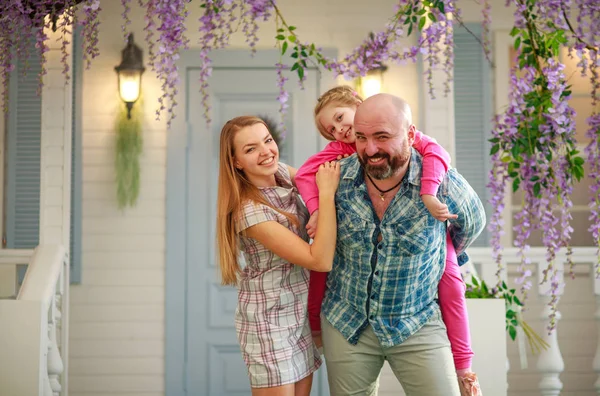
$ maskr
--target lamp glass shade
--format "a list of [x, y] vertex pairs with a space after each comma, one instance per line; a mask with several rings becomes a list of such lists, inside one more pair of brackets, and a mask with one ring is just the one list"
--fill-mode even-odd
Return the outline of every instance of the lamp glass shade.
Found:
[[362, 78], [361, 84], [362, 94], [365, 99], [376, 94], [380, 93], [382, 89], [383, 75], [379, 70], [374, 72], [369, 72], [366, 76]]
[[140, 95], [140, 90], [142, 70], [121, 70], [118, 72], [119, 90], [121, 99], [125, 102], [131, 103], [136, 102]]

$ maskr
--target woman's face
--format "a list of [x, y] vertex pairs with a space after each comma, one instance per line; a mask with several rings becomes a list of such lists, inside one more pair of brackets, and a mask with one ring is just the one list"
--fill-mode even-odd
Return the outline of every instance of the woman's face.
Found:
[[330, 104], [325, 106], [318, 115], [318, 120], [324, 129], [333, 136], [335, 140], [350, 144], [355, 142], [356, 139], [353, 126], [354, 118], [356, 111], [356, 107], [346, 106], [337, 106], [334, 104]]
[[243, 170], [247, 178], [254, 184], [259, 187], [265, 187], [271, 185], [274, 180], [273, 178], [278, 168], [279, 153], [277, 145], [266, 127], [262, 123], [258, 123], [251, 126], [245, 127], [239, 130], [234, 137], [234, 164], [237, 169]]

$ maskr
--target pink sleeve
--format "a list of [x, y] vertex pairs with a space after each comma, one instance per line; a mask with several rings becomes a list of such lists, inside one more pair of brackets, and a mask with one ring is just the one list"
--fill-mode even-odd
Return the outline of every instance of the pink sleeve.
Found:
[[450, 165], [450, 156], [444, 148], [438, 144], [436, 140], [426, 135], [419, 131], [416, 131], [413, 146], [423, 157], [421, 187], [421, 195], [436, 195], [439, 187]]
[[312, 156], [299, 168], [296, 174], [295, 179], [296, 186], [308, 209], [311, 214], [318, 209], [318, 189], [315, 177], [320, 165], [328, 161], [336, 160], [339, 155], [351, 154], [356, 151], [351, 145], [335, 141], [328, 144], [323, 150]]

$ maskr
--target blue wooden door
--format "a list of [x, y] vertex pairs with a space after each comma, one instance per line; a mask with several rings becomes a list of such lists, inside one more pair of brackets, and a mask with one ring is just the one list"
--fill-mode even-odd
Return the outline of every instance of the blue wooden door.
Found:
[[[180, 256], [184, 264], [184, 276], [169, 277], [170, 253], [167, 262], [167, 395], [250, 396], [249, 382], [237, 340], [233, 321], [237, 300], [236, 288], [220, 286], [215, 237], [215, 222], [220, 128], [228, 120], [239, 115], [266, 115], [278, 121], [276, 70], [271, 67], [255, 67], [243, 64], [242, 60], [253, 62], [249, 57], [235, 59], [233, 67], [227, 65], [230, 58], [227, 52], [221, 61], [227, 66], [219, 67], [218, 56], [211, 80], [212, 127], [208, 128], [202, 114], [201, 94], [198, 89], [196, 60], [191, 57], [184, 73], [186, 77], [183, 84], [185, 103], [181, 104], [185, 111], [174, 132], [179, 135], [179, 151], [169, 149], [169, 156], [178, 155], [173, 160], [183, 164], [183, 174], [175, 176], [185, 188], [185, 196], [177, 203], [169, 202], [168, 206], [182, 204], [185, 210], [180, 212], [182, 228], [169, 227], [174, 222], [169, 218], [168, 232], [175, 232], [167, 238], [184, 238], [176, 244], [168, 243], [168, 248], [177, 249], [176, 245], [183, 249]], [[290, 106], [286, 124], [287, 133], [281, 154], [282, 161], [298, 167], [322, 145], [312, 120], [312, 110], [319, 93], [319, 77], [317, 71], [309, 70], [305, 89], [301, 90], [296, 82], [287, 83], [290, 90]], [[325, 396], [321, 389], [327, 389], [324, 371], [320, 369], [313, 386], [312, 396]], [[180, 393], [170, 389], [176, 389], [177, 375], [178, 368], [182, 373], [182, 387]], [[176, 330], [174, 323], [169, 323], [171, 317], [183, 321], [183, 329]], [[177, 292], [179, 305], [173, 302], [172, 293], [175, 288], [182, 289]], [[173, 344], [183, 348], [179, 353], [169, 350]], [[182, 311], [170, 316], [169, 308]], [[168, 185], [168, 196], [177, 192]], [[183, 340], [172, 337], [178, 333]], [[173, 173], [169, 164], [169, 179]]]

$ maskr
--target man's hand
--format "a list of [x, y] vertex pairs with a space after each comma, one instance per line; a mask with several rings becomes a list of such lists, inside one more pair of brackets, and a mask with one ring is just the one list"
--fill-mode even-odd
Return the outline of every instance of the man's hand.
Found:
[[313, 240], [316, 234], [318, 218], [318, 209], [314, 211], [309, 220], [307, 223], [306, 228], [308, 235]]
[[450, 214], [449, 210], [447, 205], [440, 202], [438, 198], [432, 195], [422, 195], [422, 199], [426, 207], [434, 218], [442, 222], [450, 219], [454, 219], [458, 218], [458, 215]]

